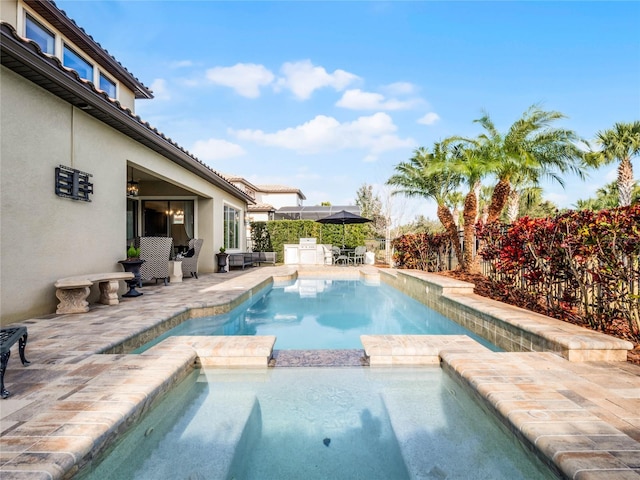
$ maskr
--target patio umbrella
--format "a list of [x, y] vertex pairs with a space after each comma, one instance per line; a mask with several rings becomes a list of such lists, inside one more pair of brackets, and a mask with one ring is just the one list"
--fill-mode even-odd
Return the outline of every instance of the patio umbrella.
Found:
[[352, 213], [345, 210], [341, 210], [341, 211], [323, 218], [317, 220], [318, 223], [329, 224], [343, 224], [343, 248], [345, 241], [345, 224], [359, 224], [366, 223], [374, 221]]

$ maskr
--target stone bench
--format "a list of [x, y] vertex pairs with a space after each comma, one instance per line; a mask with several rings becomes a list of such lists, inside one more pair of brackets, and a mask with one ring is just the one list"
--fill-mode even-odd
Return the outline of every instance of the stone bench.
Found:
[[84, 313], [89, 310], [87, 299], [90, 292], [90, 288], [94, 283], [98, 283], [100, 292], [100, 297], [99, 302], [106, 305], [115, 305], [119, 303], [118, 297], [119, 283], [120, 280], [129, 280], [134, 278], [134, 274], [129, 272], [113, 272], [107, 273], [90, 274], [63, 278], [57, 280], [55, 284], [56, 289], [56, 295], [60, 302], [57, 307], [56, 314]]

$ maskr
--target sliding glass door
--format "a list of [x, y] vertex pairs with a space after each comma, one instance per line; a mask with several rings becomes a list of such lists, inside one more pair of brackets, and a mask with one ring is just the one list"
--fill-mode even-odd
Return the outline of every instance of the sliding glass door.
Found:
[[142, 228], [143, 236], [153, 236], [172, 237], [175, 251], [179, 252], [187, 250], [189, 240], [194, 238], [194, 200], [141, 200], [142, 220]]

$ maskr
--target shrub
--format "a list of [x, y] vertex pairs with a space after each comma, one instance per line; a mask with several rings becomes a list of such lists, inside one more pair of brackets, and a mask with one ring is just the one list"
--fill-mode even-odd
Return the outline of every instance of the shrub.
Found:
[[522, 218], [509, 227], [496, 224], [485, 226], [477, 232], [484, 246], [478, 254], [489, 263], [489, 275], [495, 287], [505, 298], [519, 296], [520, 300], [517, 304], [542, 311], [549, 315], [587, 324], [593, 328], [606, 331], [614, 321], [626, 321], [633, 337], [640, 339], [640, 203], [631, 206], [596, 212], [590, 211], [570, 211], [554, 218], [540, 219]]

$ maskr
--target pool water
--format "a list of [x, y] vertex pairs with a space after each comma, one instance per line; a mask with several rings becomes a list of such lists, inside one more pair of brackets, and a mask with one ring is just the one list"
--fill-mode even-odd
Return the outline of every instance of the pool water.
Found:
[[293, 282], [275, 284], [227, 314], [190, 319], [140, 348], [136, 352], [144, 351], [165, 338], [174, 335], [276, 335], [275, 349], [286, 350], [331, 349], [361, 349], [360, 336], [366, 334], [391, 334], [468, 335], [494, 351], [500, 350], [486, 340], [394, 288], [385, 284], [372, 285], [358, 280], [341, 280], [300, 278]]
[[197, 372], [177, 388], [136, 427], [127, 434], [106, 459], [84, 478], [106, 480], [140, 480], [165, 478], [194, 480], [343, 479], [450, 479], [532, 480], [556, 478], [537, 458], [521, 447], [518, 441], [492, 417], [488, 415], [467, 395], [465, 390], [438, 368], [343, 368], [214, 369]]

